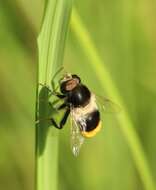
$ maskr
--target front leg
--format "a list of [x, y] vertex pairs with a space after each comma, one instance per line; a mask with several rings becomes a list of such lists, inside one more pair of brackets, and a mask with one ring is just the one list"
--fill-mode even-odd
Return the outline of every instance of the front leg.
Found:
[[50, 120], [54, 126], [55, 127], [59, 129], [62, 129], [65, 124], [70, 113], [70, 108], [67, 108], [67, 109], [64, 115], [59, 124], [59, 126], [56, 122], [52, 117]]
[[46, 88], [48, 90], [49, 94], [49, 98], [53, 95], [59, 98], [60, 99], [62, 99], [66, 97], [65, 95], [58, 92], [56, 92], [53, 88], [53, 92], [47, 85], [40, 83], [38, 84], [41, 85], [41, 86]]

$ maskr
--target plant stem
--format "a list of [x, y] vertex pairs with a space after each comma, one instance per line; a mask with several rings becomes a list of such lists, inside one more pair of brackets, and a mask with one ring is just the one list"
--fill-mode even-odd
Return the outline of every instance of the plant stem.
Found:
[[[41, 83], [51, 87], [51, 82], [52, 78], [58, 69], [61, 67], [63, 58], [65, 42], [72, 5], [72, 0], [47, 0], [46, 3], [44, 15], [41, 31], [38, 38], [39, 61], [38, 68], [38, 76], [37, 85]], [[36, 126], [36, 190], [57, 190], [57, 171], [58, 149], [58, 134], [57, 130], [53, 128], [49, 128], [49, 124], [42, 118], [46, 118], [49, 114], [49, 109], [48, 105], [49, 93], [46, 87], [39, 85], [37, 91], [36, 120], [41, 119], [41, 120]]]
[[112, 97], [121, 105], [123, 109], [122, 113], [117, 116], [118, 120], [120, 124], [120, 128], [124, 135], [130, 149], [137, 169], [145, 189], [148, 190], [153, 190], [155, 189], [155, 185], [148, 164], [144, 151], [138, 136], [132, 123], [129, 116], [121, 96], [112, 79], [106, 67], [98, 53], [98, 51], [95, 46], [92, 40], [90, 35], [78, 14], [76, 10], [77, 9], [74, 9], [72, 14], [71, 25], [72, 30], [80, 44], [85, 54], [88, 58], [90, 66], [97, 74], [97, 78], [98, 78], [101, 85], [108, 93]]

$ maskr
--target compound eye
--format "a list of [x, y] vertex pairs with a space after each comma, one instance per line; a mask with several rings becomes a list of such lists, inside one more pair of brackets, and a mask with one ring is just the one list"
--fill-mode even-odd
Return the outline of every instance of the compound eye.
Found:
[[73, 73], [72, 78], [78, 79], [78, 80], [80, 84], [81, 80], [80, 77], [74, 74]]

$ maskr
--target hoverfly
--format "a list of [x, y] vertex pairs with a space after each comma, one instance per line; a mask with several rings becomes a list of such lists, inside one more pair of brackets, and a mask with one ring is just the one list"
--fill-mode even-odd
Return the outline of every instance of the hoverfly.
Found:
[[[50, 118], [50, 120], [53, 126], [59, 129], [62, 129], [66, 123], [67, 120], [69, 115], [71, 116], [71, 141], [72, 151], [75, 156], [77, 156], [85, 138], [90, 138], [96, 135], [100, 130], [102, 125], [101, 126], [102, 121], [101, 123], [100, 111], [99, 110], [102, 105], [103, 109], [110, 110], [116, 108], [116, 104], [115, 104], [111, 101], [108, 99], [97, 96], [92, 92], [91, 92], [87, 86], [82, 83], [80, 78], [78, 75], [74, 74], [69, 74], [69, 73], [64, 75], [64, 76], [60, 81], [59, 83], [60, 93], [58, 92], [51, 93], [54, 94], [59, 100], [60, 98], [63, 102], [57, 109], [58, 111], [64, 109], [65, 111], [64, 115], [60, 122], [58, 123], [56, 122], [54, 118]], [[97, 98], [100, 102], [99, 106], [98, 106], [97, 102]]]

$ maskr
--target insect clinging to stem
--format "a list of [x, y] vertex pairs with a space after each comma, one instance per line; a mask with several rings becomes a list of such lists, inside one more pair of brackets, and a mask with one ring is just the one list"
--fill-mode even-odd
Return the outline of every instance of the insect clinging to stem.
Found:
[[[99, 112], [99, 107], [97, 103], [97, 100], [99, 97], [89, 90], [89, 88], [81, 82], [81, 78], [78, 75], [74, 74], [66, 73], [60, 80], [59, 84], [60, 92], [52, 92], [53, 95], [57, 96], [57, 98], [62, 100], [63, 102], [56, 110], [60, 110], [64, 109], [65, 111], [64, 115], [60, 122], [58, 123], [56, 122], [54, 118], [50, 118], [50, 120], [53, 126], [59, 129], [62, 129], [66, 123], [67, 120], [69, 115], [71, 116], [71, 138], [72, 152], [76, 157], [79, 153], [80, 148], [85, 138], [90, 138], [96, 135], [100, 130], [102, 125], [100, 111]], [[105, 98], [101, 98], [102, 106], [105, 109], [115, 107], [115, 104], [111, 101], [110, 100]]]

